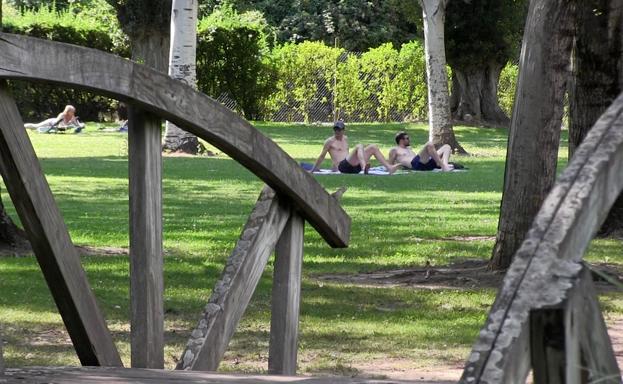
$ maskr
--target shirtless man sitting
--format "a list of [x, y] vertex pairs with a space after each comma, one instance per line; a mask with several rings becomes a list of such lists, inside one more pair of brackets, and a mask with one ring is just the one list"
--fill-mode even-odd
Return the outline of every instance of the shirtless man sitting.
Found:
[[453, 170], [453, 166], [448, 163], [451, 152], [451, 147], [446, 144], [442, 146], [437, 150], [431, 142], [426, 143], [418, 154], [414, 153], [410, 146], [410, 138], [406, 132], [399, 132], [395, 137], [397, 146], [392, 148], [389, 153], [389, 162], [393, 164], [397, 163], [410, 169], [421, 171], [430, 171], [437, 168], [443, 171], [449, 171]]
[[344, 135], [345, 129], [345, 125], [343, 121], [336, 121], [334, 124], [334, 135], [328, 138], [325, 142], [321, 153], [314, 165], [311, 172], [317, 171], [324, 160], [328, 151], [332, 161], [332, 170], [343, 173], [358, 174], [363, 169], [366, 174], [368, 170], [370, 157], [375, 156], [386, 168], [389, 174], [393, 174], [400, 165], [391, 165], [385, 158], [379, 149], [377, 145], [373, 144], [365, 147], [361, 144], [356, 145], [354, 149], [349, 153], [348, 138]]

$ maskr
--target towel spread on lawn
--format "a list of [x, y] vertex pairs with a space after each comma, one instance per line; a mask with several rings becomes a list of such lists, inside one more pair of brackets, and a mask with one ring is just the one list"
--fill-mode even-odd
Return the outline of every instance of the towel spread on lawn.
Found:
[[[380, 176], [385, 175], [390, 175], [384, 166], [370, 167], [367, 174], [372, 175], [376, 175]], [[420, 171], [408, 170], [398, 170], [392, 175], [402, 175], [414, 173], [418, 172], [442, 172], [441, 169], [437, 169], [430, 171]], [[334, 171], [330, 169], [320, 169], [313, 172], [314, 174], [325, 175], [337, 175], [342, 173], [338, 171]], [[302, 168], [308, 171], [313, 168], [313, 164], [309, 163], [301, 162], [300, 164]], [[466, 171], [466, 169], [455, 169], [450, 172], [462, 172]], [[359, 174], [363, 176], [364, 172], [363, 170]]]

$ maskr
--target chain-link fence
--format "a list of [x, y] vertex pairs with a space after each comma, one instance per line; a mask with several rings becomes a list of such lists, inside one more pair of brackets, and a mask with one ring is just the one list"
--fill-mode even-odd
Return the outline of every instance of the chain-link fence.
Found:
[[[350, 122], [411, 121], [425, 120], [427, 116], [427, 92], [422, 58], [415, 76], [409, 73], [414, 71], [413, 64], [395, 63], [388, 72], [366, 63], [362, 53], [341, 51], [335, 64], [318, 68], [311, 75], [307, 74], [308, 79], [305, 83], [298, 78], [288, 79], [280, 79], [276, 92], [271, 96], [261, 109], [260, 118], [265, 121], [286, 122], [330, 122], [340, 118]], [[240, 112], [240, 108], [230, 95], [224, 93], [216, 97], [218, 101], [232, 110]]]

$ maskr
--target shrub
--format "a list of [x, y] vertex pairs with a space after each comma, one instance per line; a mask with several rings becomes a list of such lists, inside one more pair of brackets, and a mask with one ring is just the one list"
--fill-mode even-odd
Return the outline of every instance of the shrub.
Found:
[[320, 114], [314, 113], [315, 116], [322, 115], [324, 119], [331, 119], [333, 108], [329, 105], [326, 109], [322, 105], [333, 104], [332, 100], [337, 62], [343, 51], [342, 49], [328, 47], [323, 42], [304, 42], [300, 44], [285, 43], [285, 45], [275, 48], [272, 53], [272, 59], [276, 69], [277, 83], [277, 91], [271, 95], [267, 103], [271, 112], [275, 112], [284, 107], [288, 107], [301, 116], [305, 122], [309, 122], [313, 110], [319, 108], [325, 109]]
[[404, 111], [408, 114], [404, 117], [409, 120], [425, 120], [428, 116], [427, 78], [424, 48], [422, 43], [418, 41], [413, 41], [402, 45], [399, 56], [399, 70], [396, 79], [397, 82], [404, 84], [405, 100]]
[[306, 42], [299, 44], [288, 43], [273, 50], [272, 56], [277, 72], [277, 91], [268, 99], [270, 107], [266, 113], [283, 117], [286, 110], [291, 112], [285, 119], [290, 121], [300, 119], [309, 121], [312, 117], [317, 120], [329, 120], [333, 117], [338, 116], [351, 121], [362, 121], [418, 119], [425, 118], [427, 113], [426, 78], [423, 49], [421, 43], [415, 42], [403, 45], [400, 51], [396, 50], [390, 42], [360, 55], [340, 49], [329, 47], [320, 42]]
[[394, 49], [392, 43], [386, 43], [377, 48], [371, 49], [361, 56], [361, 69], [367, 86], [371, 94], [375, 95], [377, 102], [376, 109], [379, 120], [388, 121], [390, 116], [390, 111], [394, 108], [400, 109], [400, 107], [405, 105], [405, 93], [403, 87], [396, 79], [399, 69], [398, 60], [399, 52]]
[[508, 116], [511, 116], [513, 107], [518, 76], [518, 65], [513, 63], [508, 63], [503, 69], [501, 73], [498, 85], [498, 99], [500, 106]]
[[269, 51], [267, 25], [256, 12], [250, 12], [243, 14], [237, 14], [230, 6], [225, 6], [200, 22], [198, 35], [197, 56], [197, 72], [198, 88], [203, 92], [216, 98], [225, 94], [234, 100], [240, 112], [248, 119], [255, 119], [259, 117], [260, 106], [264, 99], [272, 92], [274, 79], [272, 67], [269, 60], [264, 57]]

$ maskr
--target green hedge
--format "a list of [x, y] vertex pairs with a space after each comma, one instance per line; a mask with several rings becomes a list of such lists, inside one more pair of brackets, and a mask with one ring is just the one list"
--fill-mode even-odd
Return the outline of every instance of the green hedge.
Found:
[[265, 117], [280, 116], [276, 119], [291, 120], [330, 120], [338, 116], [351, 121], [387, 120], [420, 120], [426, 118], [427, 104], [426, 74], [423, 48], [420, 42], [415, 41], [404, 45], [398, 50], [388, 43], [361, 54], [347, 52], [342, 49], [330, 47], [320, 42], [305, 42], [298, 44], [286, 44], [273, 50], [271, 56], [277, 75], [276, 90], [266, 101]]

